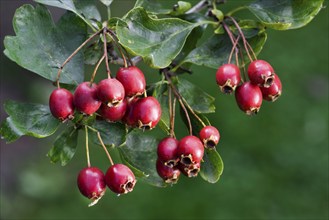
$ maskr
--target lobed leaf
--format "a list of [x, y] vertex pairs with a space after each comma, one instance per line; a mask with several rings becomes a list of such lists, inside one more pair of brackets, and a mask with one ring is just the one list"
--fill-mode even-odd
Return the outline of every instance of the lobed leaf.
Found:
[[[226, 33], [222, 34], [215, 34], [206, 41], [201, 45], [190, 52], [188, 56], [184, 59], [182, 63], [192, 63], [197, 65], [201, 65], [216, 69], [220, 66], [228, 62], [229, 56], [232, 48], [232, 44], [229, 38]], [[267, 39], [267, 35], [264, 29], [248, 28], [248, 30], [245, 30], [247, 39], [249, 43], [253, 49], [256, 55], [260, 53]], [[244, 53], [244, 60], [246, 64], [249, 60]], [[240, 47], [243, 47], [241, 42]]]
[[198, 87], [187, 80], [180, 78], [179, 80], [177, 77], [176, 85], [178, 90], [181, 95], [196, 113], [214, 113], [215, 111], [215, 106], [214, 104], [215, 98], [208, 94]]
[[[17, 9], [13, 21], [14, 30], [17, 36], [6, 36], [4, 40], [5, 49], [4, 53], [7, 57], [21, 66], [43, 77], [52, 81], [56, 80], [58, 69], [69, 55], [86, 39], [86, 25], [77, 17], [71, 13], [67, 13], [63, 15], [56, 25], [53, 22], [49, 11], [43, 5], [36, 5], [36, 7], [29, 5], [24, 5]], [[83, 53], [78, 53], [63, 69], [60, 79], [61, 83], [77, 85], [83, 81], [84, 77]]]
[[248, 6], [249, 10], [263, 23], [268, 27], [274, 29], [279, 30], [283, 30], [294, 29], [302, 27], [308, 24], [318, 13], [321, 10], [324, 0], [257, 0]]
[[175, 18], [154, 19], [149, 16], [143, 8], [138, 7], [131, 10], [123, 19], [118, 21], [116, 31], [117, 29], [117, 35], [122, 45], [132, 54], [141, 56], [147, 64], [154, 68], [166, 68], [179, 53], [183, 47], [187, 37], [194, 28], [201, 24], [194, 24]]
[[54, 143], [52, 148], [50, 150], [47, 155], [50, 159], [52, 163], [55, 163], [60, 162], [62, 166], [65, 166], [72, 159], [75, 154], [77, 146], [78, 136], [78, 130], [73, 126], [66, 128], [56, 139]]
[[[116, 123], [108, 122], [104, 120], [96, 120], [92, 127], [100, 132], [101, 137], [106, 147], [118, 147], [123, 144], [126, 140], [126, 137], [127, 133], [125, 125], [120, 123]], [[98, 134], [92, 131], [89, 133], [94, 143], [100, 145], [97, 135]]]
[[156, 129], [148, 132], [144, 132], [140, 130], [135, 129], [128, 133], [127, 137], [126, 144], [120, 147], [119, 150], [120, 153], [125, 160], [129, 164], [136, 169], [142, 172], [145, 176], [140, 179], [151, 185], [162, 187], [167, 186], [164, 182], [158, 175], [156, 169], [156, 161], [157, 155], [156, 153], [159, 140], [159, 135], [157, 139]]
[[53, 117], [48, 106], [45, 105], [21, 103], [13, 101], [6, 101], [4, 105], [5, 110], [9, 116], [5, 121], [3, 121], [0, 127], [0, 133], [1, 137], [5, 139], [8, 143], [16, 141], [20, 137], [24, 135], [32, 136], [38, 138], [43, 138], [52, 135], [57, 129], [60, 123], [60, 121]]

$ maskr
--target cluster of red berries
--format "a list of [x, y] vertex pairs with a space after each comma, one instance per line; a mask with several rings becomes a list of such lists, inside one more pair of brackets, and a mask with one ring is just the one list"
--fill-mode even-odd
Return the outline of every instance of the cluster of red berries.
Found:
[[77, 184], [80, 191], [84, 196], [92, 200], [90, 206], [96, 204], [101, 197], [105, 194], [106, 188], [106, 184], [114, 193], [121, 194], [125, 194], [132, 191], [135, 185], [136, 181], [135, 177], [132, 171], [126, 166], [122, 164], [116, 164], [111, 166], [110, 166], [105, 175], [99, 168], [95, 167], [88, 167], [81, 170], [78, 176], [77, 180]]
[[120, 68], [115, 78], [108, 78], [101, 81], [96, 86], [96, 83], [84, 82], [77, 86], [74, 95], [69, 91], [63, 88], [59, 88], [53, 91], [50, 97], [49, 104], [52, 115], [60, 120], [64, 120], [73, 118], [74, 110], [75, 109], [87, 115], [91, 115], [96, 112], [104, 119], [113, 122], [121, 121], [130, 126], [145, 129], [150, 129], [154, 128], [161, 118], [161, 108], [159, 102], [153, 97], [139, 97], [145, 93], [146, 84], [144, 75], [140, 69], [134, 66], [131, 66], [126, 68]]
[[226, 94], [232, 94], [235, 90], [235, 95], [236, 101], [240, 109], [249, 115], [256, 114], [259, 110], [261, 106], [263, 99], [269, 101], [273, 102], [278, 99], [282, 92], [282, 87], [281, 82], [277, 74], [275, 74], [274, 70], [271, 65], [267, 62], [263, 60], [256, 60], [251, 62], [249, 66], [247, 72], [250, 81], [243, 82], [240, 86], [241, 79], [240, 70], [237, 65], [231, 64], [225, 64], [219, 67], [216, 74], [216, 81], [219, 86], [221, 91]]
[[204, 148], [213, 149], [218, 143], [220, 138], [220, 134], [216, 128], [212, 126], [206, 126], [201, 129], [199, 134], [199, 138], [195, 136], [191, 135], [184, 137], [179, 141], [173, 137], [167, 137], [161, 140], [158, 145], [157, 152], [158, 158], [156, 164], [156, 168], [159, 175], [166, 183], [170, 183], [172, 184], [177, 182], [180, 175], [182, 173], [188, 177], [196, 177], [200, 171], [201, 163], [204, 153]]

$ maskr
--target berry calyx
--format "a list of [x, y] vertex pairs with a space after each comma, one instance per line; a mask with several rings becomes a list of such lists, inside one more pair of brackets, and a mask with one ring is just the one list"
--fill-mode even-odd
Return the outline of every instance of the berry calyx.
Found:
[[202, 128], [199, 134], [199, 136], [204, 145], [205, 148], [209, 148], [211, 149], [215, 148], [215, 147], [218, 143], [220, 139], [220, 134], [216, 127], [210, 126], [206, 126]]
[[157, 125], [161, 118], [161, 108], [159, 103], [156, 98], [152, 97], [143, 97], [145, 98], [141, 98], [134, 104], [133, 111], [133, 118], [136, 120], [138, 128], [145, 130], [149, 130], [154, 128]]
[[127, 106], [127, 101], [125, 98], [124, 100], [117, 104], [117, 105], [109, 107], [108, 105], [104, 104], [102, 104], [99, 110], [99, 114], [105, 119], [112, 122], [120, 121], [124, 116], [126, 112]]
[[263, 60], [256, 60], [252, 62], [251, 62], [248, 68], [248, 76], [250, 80], [250, 82], [261, 87], [268, 87], [273, 84], [274, 78], [274, 71], [271, 65], [267, 62]]
[[117, 79], [113, 78], [109, 78], [103, 80], [99, 82], [97, 89], [97, 93], [99, 100], [103, 103], [104, 103], [110, 107], [115, 106], [121, 102], [125, 97], [125, 91], [123, 85]]
[[260, 88], [263, 96], [263, 99], [274, 102], [275, 101], [281, 96], [282, 92], [282, 86], [281, 82], [279, 78], [275, 73], [274, 76], [274, 81], [272, 85], [271, 86], [267, 88], [263, 87]]
[[177, 183], [178, 180], [181, 172], [180, 171], [178, 168], [174, 167], [169, 167], [163, 163], [163, 162], [158, 159], [156, 163], [156, 167], [158, 175], [167, 183], [173, 184]]
[[180, 163], [186, 166], [191, 166], [189, 165], [200, 163], [203, 157], [204, 152], [204, 148], [202, 143], [198, 137], [194, 136], [186, 136], [180, 140], [178, 145], [177, 154], [178, 155], [180, 159]]
[[64, 120], [73, 118], [74, 111], [73, 98], [73, 94], [69, 91], [63, 88], [58, 88], [53, 91], [50, 96], [49, 101], [49, 107], [51, 112], [54, 117], [59, 119], [63, 121]]
[[225, 94], [231, 94], [236, 88], [240, 83], [241, 79], [239, 67], [233, 64], [225, 64], [221, 66], [220, 66], [217, 71], [216, 74], [216, 81], [221, 91]]
[[177, 156], [178, 142], [179, 144], [178, 140], [172, 137], [168, 137], [161, 140], [158, 145], [157, 151], [158, 159], [163, 162], [163, 164], [169, 167], [173, 167], [176, 166], [179, 160], [179, 159]]
[[236, 101], [240, 109], [246, 113], [247, 115], [251, 115], [256, 114], [259, 112], [262, 102], [262, 93], [260, 89], [257, 85], [255, 85], [250, 82], [246, 82], [241, 85], [237, 87], [235, 94]]
[[118, 70], [116, 77], [122, 84], [125, 90], [126, 96], [131, 97], [140, 95], [144, 94], [146, 86], [146, 83], [145, 78], [143, 73], [138, 67], [134, 66], [129, 66], [131, 67], [123, 67]]
[[136, 181], [135, 177], [132, 171], [126, 166], [122, 164], [117, 164], [110, 166], [106, 173], [105, 178], [106, 183], [109, 188], [114, 192], [120, 194], [125, 194], [132, 191], [135, 185]]
[[73, 97], [74, 103], [74, 105], [78, 111], [82, 112], [88, 115], [91, 115], [96, 112], [99, 108], [101, 104], [102, 103], [98, 100], [97, 93], [97, 87], [96, 83], [90, 84], [90, 82], [82, 82], [76, 89]]
[[180, 164], [178, 167], [179, 167], [179, 169], [185, 176], [190, 177], [197, 177], [197, 176], [200, 171], [200, 166], [201, 166], [200, 162], [197, 163], [189, 165]]
[[106, 188], [105, 177], [102, 171], [96, 167], [88, 167], [83, 169], [79, 172], [79, 174], [77, 179], [77, 183], [80, 193], [81, 191], [81, 194], [88, 198], [92, 200], [92, 202], [89, 206], [95, 205], [99, 200], [105, 194]]

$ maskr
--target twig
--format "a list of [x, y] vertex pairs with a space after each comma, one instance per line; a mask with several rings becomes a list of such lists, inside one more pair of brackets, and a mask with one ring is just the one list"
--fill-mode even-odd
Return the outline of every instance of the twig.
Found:
[[202, 10], [203, 9], [208, 6], [208, 0], [202, 0], [186, 12], [184, 13], [186, 14], [190, 14], [198, 12]]

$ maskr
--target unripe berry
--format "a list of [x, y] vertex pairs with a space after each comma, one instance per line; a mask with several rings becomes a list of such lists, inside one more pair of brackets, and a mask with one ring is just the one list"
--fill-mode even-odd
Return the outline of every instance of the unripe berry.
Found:
[[165, 165], [169, 167], [174, 167], [177, 163], [179, 160], [178, 155], [177, 157], [178, 142], [179, 144], [178, 140], [172, 137], [168, 137], [161, 140], [158, 145], [157, 151], [158, 159], [162, 161], [164, 164]]
[[62, 120], [73, 118], [74, 110], [73, 100], [73, 96], [71, 92], [63, 88], [58, 88], [53, 91], [50, 96], [49, 101], [49, 107], [51, 112], [54, 117], [58, 119], [64, 121]]
[[209, 149], [215, 148], [215, 147], [218, 143], [220, 139], [220, 135], [218, 129], [212, 126], [206, 126], [202, 128], [199, 134], [199, 136], [204, 145], [205, 148], [211, 148]]
[[99, 108], [101, 104], [102, 103], [98, 100], [97, 93], [97, 86], [94, 82], [91, 86], [89, 82], [83, 82], [76, 88], [73, 99], [74, 99], [74, 105], [78, 111], [80, 111], [88, 115], [90, 115], [96, 112]]
[[80, 171], [77, 180], [77, 184], [80, 191], [84, 196], [92, 200], [92, 203], [88, 206], [91, 206], [97, 203], [100, 198], [105, 194], [106, 188], [105, 177], [102, 171], [99, 169], [95, 167], [87, 167]]
[[274, 71], [271, 65], [267, 62], [263, 60], [256, 60], [252, 62], [251, 62], [248, 68], [248, 75], [251, 83], [252, 83], [261, 87], [268, 87], [273, 83], [274, 79]]
[[257, 114], [261, 106], [262, 102], [262, 93], [259, 87], [249, 82], [246, 82], [241, 85], [237, 87], [235, 94], [236, 101], [240, 109], [249, 115]]
[[124, 116], [126, 111], [127, 106], [127, 102], [125, 98], [124, 100], [117, 104], [117, 105], [109, 107], [108, 105], [102, 104], [99, 110], [99, 114], [105, 119], [112, 122], [120, 121]]
[[174, 167], [169, 167], [167, 166], [162, 162], [158, 159], [156, 163], [156, 167], [158, 175], [167, 183], [176, 184], [178, 180], [180, 175], [180, 171], [178, 168]]
[[282, 90], [282, 85], [280, 80], [278, 76], [275, 73], [274, 77], [274, 81], [273, 84], [269, 87], [268, 88], [262, 87], [260, 88], [263, 96], [263, 99], [274, 102], [275, 101], [281, 96]]
[[233, 64], [223, 64], [223, 65], [219, 67], [216, 73], [216, 81], [222, 92], [226, 94], [231, 94], [236, 88], [240, 83], [241, 79], [239, 67]]
[[200, 163], [203, 157], [204, 152], [204, 148], [202, 143], [198, 137], [194, 136], [186, 136], [180, 140], [178, 145], [177, 154], [178, 155], [180, 159], [180, 163], [181, 163], [186, 166], [189, 166], [193, 164]]
[[97, 91], [98, 99], [103, 103], [109, 106], [109, 107], [114, 106], [121, 102], [125, 97], [125, 91], [123, 86], [117, 79], [113, 78], [109, 78], [103, 80], [99, 82], [97, 89]]
[[179, 164], [178, 167], [182, 174], [183, 173], [185, 176], [190, 177], [196, 177], [198, 174], [200, 170], [200, 166], [201, 166], [200, 162], [197, 163], [189, 165]]
[[110, 167], [107, 171], [105, 176], [105, 180], [108, 187], [115, 193], [121, 194], [125, 194], [132, 191], [135, 185], [136, 181], [135, 177], [132, 171], [126, 166], [122, 164], [115, 164]]
[[141, 129], [143, 129], [148, 130], [153, 128], [157, 125], [161, 118], [161, 108], [159, 103], [156, 98], [152, 97], [146, 97], [138, 100], [135, 104], [133, 108], [133, 116], [136, 120], [137, 122], [137, 126]]
[[142, 95], [145, 91], [146, 83], [145, 78], [143, 73], [138, 67], [134, 66], [131, 66], [126, 68], [124, 67], [120, 68], [117, 73], [116, 77], [122, 84], [125, 90], [126, 96], [131, 97], [139, 95]]

